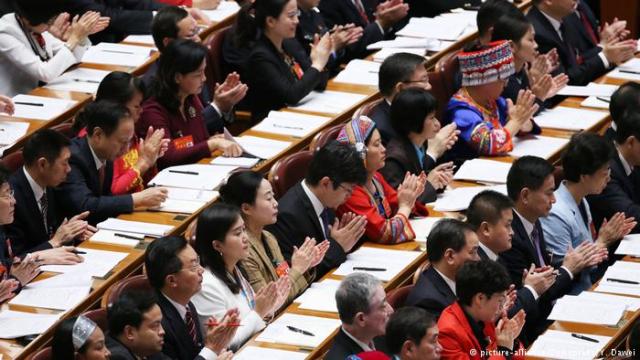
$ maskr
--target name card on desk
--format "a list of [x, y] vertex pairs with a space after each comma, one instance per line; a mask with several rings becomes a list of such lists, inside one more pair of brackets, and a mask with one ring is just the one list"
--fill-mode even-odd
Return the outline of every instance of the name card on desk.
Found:
[[581, 333], [577, 334], [573, 333], [555, 330], [548, 330], [538, 338], [526, 353], [527, 357], [538, 357], [548, 359], [558, 359], [575, 360], [592, 359], [600, 357], [600, 352], [611, 339], [611, 337]]
[[40, 314], [14, 311], [10, 310], [4, 310], [0, 312], [0, 322], [2, 325], [0, 328], [0, 339], [11, 339], [29, 335], [36, 335], [42, 333], [52, 326], [60, 317], [63, 313], [55, 314]]
[[454, 180], [463, 180], [474, 181], [484, 183], [505, 184], [506, 182], [508, 173], [511, 167], [511, 163], [477, 158], [465, 161], [453, 177]]
[[563, 321], [590, 324], [614, 326], [619, 322], [626, 309], [625, 303], [620, 304], [604, 303], [595, 302], [590, 299], [586, 299], [575, 296], [567, 295], [557, 300], [551, 312], [548, 317], [549, 320]]
[[86, 51], [81, 61], [87, 63], [136, 67], [143, 65], [149, 58], [152, 52], [152, 48], [144, 46], [108, 43], [99, 43]]
[[491, 190], [499, 192], [506, 195], [507, 193], [506, 185], [500, 184], [502, 185], [482, 186], [477, 186], [461, 187], [451, 190], [447, 190], [443, 193], [439, 195], [434, 205], [434, 210], [442, 212], [458, 211], [462, 211], [467, 209], [471, 201], [476, 195], [485, 190]]
[[125, 220], [113, 218], [110, 218], [96, 225], [98, 229], [107, 229], [105, 230], [128, 232], [153, 237], [161, 237], [166, 235], [175, 227], [171, 225], [158, 224], [145, 222]]
[[13, 101], [15, 106], [15, 110], [12, 116], [18, 118], [23, 118], [41, 120], [51, 120], [61, 115], [73, 106], [77, 101], [29, 95], [19, 94], [13, 97]]
[[319, 113], [339, 114], [346, 111], [362, 101], [367, 97], [366, 95], [351, 93], [327, 90], [323, 92], [313, 91], [301, 100], [298, 104], [290, 107], [293, 109]]
[[577, 131], [590, 128], [594, 126], [608, 116], [608, 112], [598, 111], [583, 109], [558, 106], [554, 108], [542, 111], [541, 113], [534, 117], [534, 121], [542, 128], [546, 128]]
[[334, 271], [333, 275], [344, 276], [357, 272], [365, 272], [370, 274], [382, 281], [389, 281], [399, 274], [405, 268], [422, 254], [422, 252], [416, 251], [395, 250], [384, 248], [360, 247], [359, 249], [347, 255], [347, 259]]
[[206, 164], [188, 164], [169, 167], [162, 170], [149, 182], [149, 185], [202, 190], [215, 190], [225, 178], [238, 167], [232, 166], [222, 166]]
[[321, 127], [326, 123], [332, 119], [328, 117], [325, 117], [291, 112], [277, 111], [271, 111], [266, 118], [252, 128], [252, 130], [270, 133], [297, 137], [302, 138], [312, 133]]
[[335, 331], [341, 324], [340, 320], [336, 319], [324, 318], [286, 313], [284, 313], [264, 329], [256, 339], [259, 342], [277, 343], [297, 346], [312, 349], [317, 347]]
[[92, 94], [96, 94], [100, 83], [110, 72], [108, 71], [86, 68], [76, 68], [63, 74], [53, 81], [44, 86], [46, 88], [63, 91], [72, 91]]
[[81, 251], [86, 253], [80, 255], [84, 260], [83, 262], [71, 265], [45, 265], [41, 266], [41, 270], [59, 273], [63, 273], [76, 272], [85, 274], [96, 277], [104, 277], [121, 261], [128, 256], [128, 253], [82, 248]]
[[254, 360], [258, 359], [281, 360], [304, 360], [308, 354], [299, 352], [288, 351], [284, 350], [261, 347], [251, 346], [247, 346], [233, 356], [233, 359], [238, 360]]
[[530, 155], [533, 156], [537, 156], [548, 160], [549, 159], [569, 143], [569, 139], [559, 138], [537, 135], [528, 135], [530, 136], [518, 137], [513, 137], [513, 143], [514, 149], [508, 153], [509, 155], [517, 158]]

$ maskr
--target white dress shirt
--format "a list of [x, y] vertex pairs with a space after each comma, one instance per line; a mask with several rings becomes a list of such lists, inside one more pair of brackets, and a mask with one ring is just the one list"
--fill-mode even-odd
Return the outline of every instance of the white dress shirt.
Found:
[[434, 267], [434, 270], [442, 277], [445, 282], [450, 288], [454, 295], [457, 295], [456, 290], [456, 285], [455, 281], [449, 278], [439, 271]]
[[27, 170], [26, 167], [23, 167], [23, 171], [33, 193], [38, 207], [41, 212], [42, 212], [42, 210], [40, 200], [45, 195], [45, 188], [44, 188], [37, 183], [31, 176]]
[[325, 208], [321, 201], [317, 197], [306, 184], [306, 181], [302, 181], [301, 184], [303, 190], [307, 196], [310, 200], [320, 224], [326, 239], [329, 234], [326, 234], [324, 229], [323, 222], [321, 215]]

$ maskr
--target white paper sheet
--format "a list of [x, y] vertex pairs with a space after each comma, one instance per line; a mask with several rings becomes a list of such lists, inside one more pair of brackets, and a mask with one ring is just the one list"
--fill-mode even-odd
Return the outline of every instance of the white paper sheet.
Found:
[[[367, 50], [372, 50], [398, 48], [417, 48], [432, 51], [440, 51], [445, 49], [455, 42], [451, 41], [446, 41], [442, 40], [417, 37], [407, 37], [399, 36], [392, 40], [385, 40], [374, 43], [367, 46]], [[424, 53], [420, 54], [424, 56]]]
[[51, 309], [60, 310], [69, 310], [73, 308], [87, 297], [91, 289], [88, 285], [83, 287], [66, 287], [44, 288], [25, 288], [15, 297], [9, 301], [9, 304]]
[[0, 313], [0, 322], [3, 326], [0, 326], [0, 338], [5, 339], [11, 339], [29, 335], [35, 335], [40, 334], [52, 326], [58, 320], [62, 313], [56, 314], [40, 314], [14, 311], [10, 310], [5, 310]]
[[299, 308], [302, 309], [325, 312], [338, 313], [335, 297], [335, 294], [341, 282], [333, 279], [326, 279], [322, 281], [314, 283], [302, 294], [293, 301], [299, 304]]
[[99, 250], [84, 248], [78, 248], [78, 251], [82, 251], [87, 253], [79, 255], [85, 260], [81, 263], [70, 265], [42, 265], [40, 270], [61, 273], [77, 271], [96, 277], [103, 277], [117, 265], [121, 261], [128, 256], [128, 253]]
[[239, 157], [230, 157], [218, 156], [209, 162], [213, 165], [230, 166], [234, 166], [242, 168], [251, 168], [257, 164], [260, 160], [259, 158]]
[[[144, 239], [144, 235], [137, 234], [133, 233], [128, 233], [112, 231], [108, 230], [100, 229], [89, 239], [90, 242], [103, 243], [111, 244], [130, 247], [134, 247], [138, 245], [140, 241]], [[127, 237], [134, 237], [138, 239], [131, 239]]]
[[15, 106], [15, 110], [12, 116], [15, 117], [42, 120], [50, 120], [58, 117], [78, 102], [77, 101], [29, 95], [24, 95], [20, 94], [13, 97], [13, 101]]
[[44, 86], [46, 88], [63, 91], [72, 91], [92, 94], [96, 94], [100, 83], [110, 72], [108, 71], [86, 68], [77, 68], [70, 71], [64, 72], [61, 76]]
[[598, 292], [588, 291], [584, 291], [578, 295], [579, 298], [588, 300], [589, 301], [607, 304], [624, 304], [627, 311], [637, 311], [640, 307], [640, 298], [608, 294]]
[[[427, 49], [425, 48], [394, 48], [388, 47], [390, 48], [382, 48], [377, 52], [373, 54], [373, 60], [381, 63], [387, 58], [392, 55], [399, 53], [408, 53], [421, 56], [425, 56]], [[425, 57], [427, 59], [429, 58]]]
[[538, 338], [527, 352], [527, 356], [549, 359], [578, 360], [600, 358], [600, 352], [606, 344], [610, 341], [611, 337], [580, 333], [578, 335], [584, 336], [598, 341], [594, 342], [574, 337], [572, 333], [554, 330], [548, 330]]
[[590, 96], [583, 100], [580, 105], [583, 107], [586, 107], [602, 109], [609, 109], [610, 102], [610, 98], [608, 97], [602, 97]]
[[179, 188], [167, 188], [168, 192], [167, 198], [171, 199], [180, 200], [200, 202], [208, 202], [218, 198], [219, 196], [219, 191], [199, 190]]
[[424, 17], [420, 18], [415, 17], [410, 19], [408, 23], [404, 28], [397, 32], [398, 36], [435, 39], [455, 41], [468, 34], [475, 32], [477, 29], [475, 21], [475, 12], [460, 12], [458, 13], [449, 13], [433, 18], [428, 18]]
[[239, 11], [240, 7], [237, 2], [233, 1], [221, 1], [217, 8], [213, 10], [201, 10], [209, 17], [210, 21], [219, 22], [234, 14]]
[[618, 85], [604, 84], [600, 84], [591, 82], [586, 86], [580, 86], [568, 85], [561, 89], [558, 93], [558, 95], [569, 96], [599, 96], [610, 97], [615, 91], [619, 87]]
[[301, 100], [297, 105], [291, 106], [291, 108], [301, 110], [320, 113], [339, 114], [352, 108], [361, 102], [367, 97], [366, 95], [351, 93], [325, 90], [327, 91], [321, 92], [313, 91]]
[[0, 145], [11, 145], [24, 136], [28, 130], [30, 124], [26, 122], [6, 121], [0, 119]]
[[146, 235], [152, 237], [160, 237], [166, 235], [175, 227], [171, 225], [159, 224], [145, 222], [124, 220], [114, 218], [110, 218], [96, 225], [98, 229], [104, 229], [121, 232], [120, 231]]
[[290, 142], [270, 139], [252, 136], [243, 136], [239, 137], [234, 137], [234, 139], [241, 147], [247, 153], [262, 159], [269, 159], [276, 156], [293, 144]]
[[154, 46], [155, 44], [154, 40], [152, 35], [128, 35], [123, 41], [126, 43], [133, 43], [149, 45]]
[[628, 255], [638, 257], [640, 257], [640, 234], [629, 234], [624, 237], [621, 241], [618, 247], [615, 252], [616, 255]]
[[541, 157], [548, 160], [555, 154], [557, 153], [569, 143], [569, 139], [549, 137], [548, 136], [534, 135], [536, 136], [516, 137], [513, 138], [513, 143], [514, 149], [509, 154], [509, 155], [517, 158], [528, 155]]
[[465, 161], [454, 176], [454, 180], [463, 180], [474, 181], [484, 183], [506, 183], [507, 175], [511, 167], [511, 163], [477, 158]]
[[[607, 269], [595, 290], [599, 292], [605, 292], [624, 295], [640, 296], [640, 263], [622, 261], [618, 261]], [[619, 282], [620, 280], [624, 281], [632, 283]]]
[[301, 138], [313, 133], [327, 122], [331, 120], [331, 118], [327, 117], [304, 114], [289, 112], [275, 111], [271, 111], [266, 118], [252, 128], [253, 130], [276, 134], [298, 137]]
[[608, 112], [566, 107], [560, 106], [555, 107], [555, 108], [542, 111], [541, 113], [534, 117], [535, 122], [542, 128], [549, 128], [565, 130], [573, 130], [577, 131], [591, 128], [597, 124], [608, 116]]
[[140, 66], [148, 60], [152, 52], [152, 48], [146, 46], [142, 46], [108, 43], [99, 43], [86, 51], [82, 59], [82, 63], [87, 63], [136, 67]]
[[590, 324], [614, 326], [619, 322], [626, 309], [626, 304], [610, 304], [594, 302], [587, 299], [582, 299], [575, 296], [565, 296], [557, 300], [548, 318], [550, 320], [564, 321]]
[[[396, 276], [413, 261], [423, 253], [416, 251], [404, 251], [378, 248], [362, 247], [352, 253], [347, 255], [347, 259], [334, 271], [333, 275], [344, 276], [357, 272], [365, 272], [370, 274], [382, 281], [389, 281]], [[363, 267], [371, 269], [359, 269]]]
[[428, 216], [430, 217], [411, 219], [409, 221], [414, 232], [416, 236], [415, 241], [422, 242], [426, 243], [427, 238], [432, 229], [436, 224], [439, 221], [443, 219], [443, 217], [434, 217]]
[[83, 271], [83, 269], [76, 268], [70, 271], [49, 277], [45, 279], [29, 283], [24, 289], [48, 289], [70, 287], [89, 287], [92, 285], [93, 281], [92, 275]]
[[281, 360], [304, 360], [307, 356], [307, 354], [303, 353], [263, 347], [247, 346], [233, 356], [233, 360], [254, 360], [258, 359]]
[[461, 187], [451, 190], [447, 190], [443, 193], [439, 195], [434, 205], [434, 210], [443, 212], [452, 211], [462, 211], [467, 209], [472, 199], [479, 193], [485, 190], [491, 190], [499, 192], [506, 195], [507, 193], [506, 185], [493, 185], [491, 186], [479, 186]]
[[202, 202], [183, 200], [167, 198], [160, 206], [151, 209], [151, 210], [164, 212], [184, 214], [192, 214], [200, 209], [206, 205], [206, 202]]
[[[287, 344], [308, 348], [314, 348], [318, 346], [340, 326], [341, 322], [337, 319], [324, 318], [284, 313], [264, 329], [256, 339], [256, 341], [263, 342]], [[302, 334], [289, 330], [286, 326], [291, 326], [312, 333], [312, 336]]]
[[201, 190], [215, 190], [220, 184], [236, 167], [232, 166], [222, 166], [206, 164], [188, 164], [168, 167], [160, 171], [149, 183], [150, 185]]

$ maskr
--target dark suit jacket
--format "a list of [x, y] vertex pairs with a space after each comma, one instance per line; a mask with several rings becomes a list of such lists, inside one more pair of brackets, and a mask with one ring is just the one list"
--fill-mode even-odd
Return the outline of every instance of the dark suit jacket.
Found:
[[115, 217], [124, 213], [129, 213], [133, 211], [133, 200], [131, 194], [111, 196], [111, 187], [113, 175], [113, 161], [106, 161], [105, 177], [103, 187], [99, 189], [99, 174], [86, 137], [72, 139], [70, 148], [71, 152], [70, 164], [71, 168], [66, 180], [56, 191], [60, 204], [64, 206], [66, 216], [72, 216], [85, 211], [91, 211], [88, 219], [89, 223], [95, 224], [109, 217]]
[[255, 45], [248, 60], [246, 72], [247, 74], [246, 81], [249, 87], [249, 102], [252, 113], [252, 118], [259, 120], [265, 117], [270, 110], [276, 110], [288, 105], [295, 105], [314, 89], [323, 90], [326, 86], [328, 78], [328, 71], [320, 72], [311, 66], [311, 61], [300, 44], [296, 41], [284, 42], [283, 47], [284, 51], [295, 59], [305, 73], [300, 80], [296, 78], [282, 56], [270, 40], [263, 36]]
[[[631, 216], [640, 219], [640, 189], [637, 188], [640, 183], [640, 173], [636, 170], [632, 170], [631, 174], [627, 176], [619, 156], [617, 152], [610, 161], [611, 178], [606, 187], [600, 194], [588, 196], [588, 199], [594, 220], [597, 227], [599, 228], [604, 218], [608, 219], [614, 214], [618, 212], [624, 212], [627, 216]], [[640, 224], [633, 229], [634, 233], [640, 232]]]
[[[570, 79], [570, 84], [575, 85], [585, 85], [605, 72], [605, 68], [601, 59], [594, 54], [580, 54], [580, 49], [574, 47], [578, 42], [577, 38], [578, 36], [576, 27], [574, 23], [570, 21], [565, 24], [566, 29], [564, 39], [560, 39], [552, 25], [544, 15], [534, 5], [526, 16], [531, 22], [535, 30], [535, 39], [539, 46], [539, 52], [545, 53], [557, 47], [560, 60], [560, 65], [556, 71], [558, 73], [566, 73]], [[579, 65], [576, 58], [577, 54], [582, 57], [583, 62]]]
[[198, 342], [198, 346], [195, 345], [190, 337], [185, 323], [176, 309], [162, 293], [156, 292], [157, 299], [163, 315], [162, 322], [162, 326], [165, 332], [163, 349], [162, 353], [172, 359], [177, 360], [184, 360], [203, 359], [198, 355], [203, 346], [203, 337], [197, 311], [193, 304], [189, 303], [190, 310], [196, 324], [196, 329]]
[[[111, 354], [109, 358], [111, 360], [136, 360], [138, 359], [135, 354], [130, 351], [126, 346], [112, 336], [106, 336], [105, 341], [105, 345], [109, 350]], [[146, 360], [169, 360], [171, 359], [162, 353], [158, 353], [151, 356], [145, 357]]]
[[[393, 188], [397, 188], [403, 181], [407, 171], [417, 175], [423, 171], [427, 173], [435, 167], [436, 163], [430, 156], [426, 155], [423, 162], [420, 163], [417, 153], [413, 144], [409, 139], [398, 136], [387, 143], [385, 165], [380, 171], [383, 175], [385, 179]], [[428, 203], [436, 200], [437, 190], [427, 181], [424, 191], [417, 200], [423, 203]]]
[[[587, 29], [581, 19], [576, 12], [575, 12], [565, 18], [564, 21], [568, 21], [576, 30], [576, 47], [579, 48], [581, 53], [591, 55], [596, 54], [602, 50], [598, 43], [594, 42], [589, 34]], [[581, 12], [589, 23], [594, 31], [596, 38], [599, 36], [598, 31], [598, 22], [590, 7], [583, 0], [579, 1], [577, 10]]]
[[151, 24], [153, 17], [153, 12], [158, 10], [166, 5], [150, 0], [71, 0], [66, 2], [67, 10], [71, 15], [82, 14], [87, 11], [97, 11], [102, 15], [110, 18], [109, 26], [101, 32], [90, 37], [94, 44], [100, 42], [118, 42], [128, 35], [135, 34], [151, 34]]
[[334, 339], [331, 347], [324, 359], [327, 360], [343, 360], [347, 357], [353, 354], [357, 354], [363, 351], [363, 349], [344, 333], [341, 327], [339, 332]]
[[399, 136], [393, 127], [391, 123], [390, 106], [384, 98], [380, 103], [373, 108], [370, 114], [370, 118], [375, 122], [376, 126], [380, 133], [382, 141], [385, 146], [394, 138]]
[[417, 306], [423, 308], [437, 317], [439, 317], [443, 310], [450, 305], [456, 300], [456, 296], [441, 276], [436, 271], [432, 266], [428, 266], [422, 273], [408, 297], [406, 301], [406, 306]]
[[[300, 182], [287, 191], [287, 192], [279, 201], [277, 223], [266, 228], [277, 238], [283, 256], [289, 261], [292, 255], [294, 246], [301, 246], [307, 236], [315, 238], [318, 243], [326, 239], [323, 233], [322, 226], [315, 212], [311, 201], [306, 194]], [[333, 239], [329, 237], [330, 247], [323, 260], [316, 268], [316, 276], [319, 278], [346, 260], [346, 254], [341, 246]], [[330, 223], [332, 223], [336, 215], [331, 210]]]
[[363, 34], [360, 40], [354, 44], [350, 46], [350, 51], [354, 57], [364, 57], [367, 53], [366, 46], [384, 39], [388, 34], [384, 34], [376, 23], [374, 14], [376, 7], [381, 1], [375, 0], [362, 0], [365, 11], [369, 20], [368, 24], [363, 20], [358, 10], [351, 0], [321, 0], [318, 6], [324, 18], [327, 27], [332, 29], [334, 25], [344, 25], [352, 23], [363, 28]]
[[58, 216], [57, 206], [53, 189], [47, 189], [46, 194], [48, 202], [47, 211], [47, 225], [48, 229], [45, 229], [43, 218], [34, 194], [25, 175], [23, 168], [19, 168], [11, 177], [9, 181], [13, 190], [16, 201], [13, 223], [6, 225], [7, 235], [12, 241], [13, 249], [16, 255], [22, 255], [28, 252], [33, 252], [52, 248], [49, 242], [51, 234], [52, 236], [60, 224], [60, 219]]

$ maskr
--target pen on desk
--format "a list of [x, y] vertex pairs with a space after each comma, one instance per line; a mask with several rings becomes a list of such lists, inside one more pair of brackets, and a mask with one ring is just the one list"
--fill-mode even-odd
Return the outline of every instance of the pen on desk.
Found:
[[300, 130], [305, 130], [301, 127], [298, 127], [288, 126], [276, 124], [271, 124], [274, 126], [272, 127], [281, 128], [291, 129]]
[[81, 255], [88, 254], [84, 251], [82, 251], [74, 249], [72, 250], [71, 251], [71, 252], [77, 255]]
[[582, 335], [574, 333], [571, 333], [571, 335], [574, 339], [575, 338], [591, 342], [599, 343], [599, 340]]
[[129, 54], [133, 55], [135, 53], [131, 52], [123, 51], [114, 50], [110, 50], [105, 49], [101, 50], [102, 52], [117, 53], [125, 54]]
[[356, 266], [357, 267], [353, 267], [353, 270], [372, 271], [386, 271], [386, 268], [367, 267], [362, 267]]
[[35, 106], [42, 107], [45, 105], [41, 103], [27, 102], [15, 101], [14, 104], [18, 105]]
[[314, 334], [308, 331], [292, 326], [287, 325], [286, 328], [291, 331], [294, 332], [302, 334], [308, 336], [315, 336]]
[[640, 74], [640, 71], [629, 70], [623, 69], [618, 69], [619, 72], [622, 73], [636, 74]]
[[143, 240], [140, 238], [135, 236], [124, 234], [118, 233], [114, 233], [114, 236], [128, 239], [139, 240]]
[[640, 282], [628, 280], [613, 278], [607, 278], [606, 280], [610, 282], [615, 282], [619, 283], [628, 284], [640, 285]]
[[190, 171], [172, 170], [167, 170], [171, 173], [185, 174], [190, 175], [199, 175], [199, 173], [198, 172]]
[[92, 83], [99, 84], [100, 82], [101, 81], [85, 79], [80, 79], [74, 78], [73, 81], [77, 82], [81, 82]]
[[610, 99], [602, 97], [596, 97], [596, 99], [607, 103], [610, 103]]

